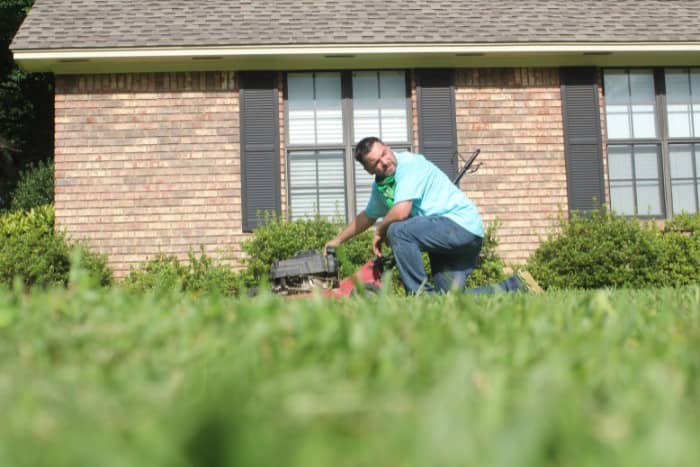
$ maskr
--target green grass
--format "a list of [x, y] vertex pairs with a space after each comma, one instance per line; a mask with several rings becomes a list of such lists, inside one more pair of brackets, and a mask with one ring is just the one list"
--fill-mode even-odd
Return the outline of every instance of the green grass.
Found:
[[675, 290], [571, 292], [532, 296], [517, 294], [477, 298], [468, 296], [401, 298], [386, 296], [338, 301], [315, 299], [286, 301], [268, 295], [252, 299], [194, 298], [175, 294], [131, 295], [117, 289], [99, 291], [83, 288], [31, 293], [0, 291], [0, 466], [324, 466], [697, 466], [700, 455], [700, 287]]

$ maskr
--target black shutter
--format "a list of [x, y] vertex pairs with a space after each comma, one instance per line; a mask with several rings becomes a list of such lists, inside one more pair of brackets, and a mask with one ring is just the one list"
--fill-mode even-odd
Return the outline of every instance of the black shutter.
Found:
[[569, 212], [575, 211], [586, 212], [598, 209], [605, 202], [602, 154], [602, 138], [600, 122], [597, 77], [596, 68], [561, 68], [561, 91], [562, 99]]
[[452, 179], [456, 174], [458, 169], [456, 156], [457, 148], [456, 114], [455, 109], [454, 84], [454, 69], [428, 69], [416, 71], [419, 132], [419, 152], [438, 166]]
[[243, 231], [251, 231], [261, 224], [265, 211], [279, 215], [281, 206], [280, 187], [280, 154], [278, 108], [278, 95], [275, 72], [245, 72], [241, 73], [240, 100], [242, 202]]

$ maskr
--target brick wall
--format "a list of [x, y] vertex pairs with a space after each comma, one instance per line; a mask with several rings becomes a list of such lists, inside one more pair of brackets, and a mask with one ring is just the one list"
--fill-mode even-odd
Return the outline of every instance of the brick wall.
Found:
[[459, 148], [461, 154], [466, 155], [478, 146], [482, 152], [478, 160], [482, 165], [478, 172], [464, 177], [462, 187], [477, 204], [486, 223], [498, 219], [499, 254], [509, 263], [523, 263], [555, 224], [559, 211], [567, 212], [567, 193], [559, 71], [555, 69], [468, 69], [456, 71], [456, 105]]
[[189, 248], [203, 244], [208, 254], [220, 257], [227, 252], [237, 253], [243, 236], [241, 225], [240, 161], [238, 93], [233, 72], [209, 72], [205, 73], [158, 73], [76, 76], [57, 76], [55, 104], [56, 223], [74, 239], [87, 239], [93, 248], [109, 255], [110, 263], [118, 277], [128, 272], [129, 268], [159, 253], [171, 254], [185, 260]]

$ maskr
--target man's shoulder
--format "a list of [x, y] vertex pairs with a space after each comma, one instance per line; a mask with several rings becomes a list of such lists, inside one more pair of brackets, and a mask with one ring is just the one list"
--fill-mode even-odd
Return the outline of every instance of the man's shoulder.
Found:
[[395, 156], [396, 154], [397, 159], [404, 160], [413, 160], [417, 158], [425, 158], [422, 154], [410, 152], [411, 151], [407, 151], [403, 150], [405, 151], [395, 151]]
[[403, 164], [403, 169], [413, 169], [422, 165], [426, 163], [427, 161], [423, 155], [418, 153], [414, 153], [406, 151], [398, 152], [395, 153], [397, 160], [399, 169]]

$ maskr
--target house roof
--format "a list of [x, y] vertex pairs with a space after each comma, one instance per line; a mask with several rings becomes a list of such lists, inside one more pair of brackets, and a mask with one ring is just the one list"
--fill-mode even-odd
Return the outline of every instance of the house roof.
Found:
[[199, 69], [278, 69], [417, 66], [529, 66], [625, 64], [661, 64], [700, 65], [700, 28], [696, 27], [700, 11], [700, 0], [377, 0], [143, 0], [136, 2], [121, 0], [37, 0], [11, 44], [16, 61], [28, 71], [53, 71], [59, 73], [123, 71], [169, 71]]
[[91, 48], [160, 47], [305, 44], [336, 44], [475, 43], [602, 42], [671, 42], [700, 41], [700, 29], [696, 26], [700, 13], [700, 0], [505, 0], [352, 0], [241, 0], [237, 1], [145, 0], [130, 2], [119, 0], [38, 0], [14, 39], [12, 50]]

